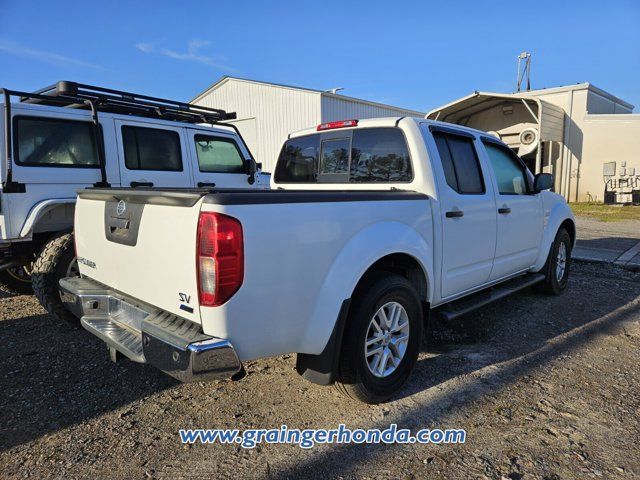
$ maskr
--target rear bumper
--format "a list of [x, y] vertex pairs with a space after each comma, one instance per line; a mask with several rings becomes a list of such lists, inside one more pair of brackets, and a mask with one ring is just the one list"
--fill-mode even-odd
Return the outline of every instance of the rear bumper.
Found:
[[203, 380], [227, 378], [239, 372], [242, 367], [234, 348], [228, 340], [209, 336], [202, 333], [200, 325], [161, 310], [115, 291], [88, 278], [74, 278], [61, 279], [60, 284], [62, 300], [66, 307], [80, 319], [83, 327], [106, 343], [111, 351], [117, 351], [134, 361], [149, 364], [182, 381]]

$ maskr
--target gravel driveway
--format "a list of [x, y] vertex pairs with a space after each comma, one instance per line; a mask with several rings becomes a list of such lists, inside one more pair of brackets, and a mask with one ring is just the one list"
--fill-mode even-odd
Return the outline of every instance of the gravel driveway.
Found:
[[[148, 367], [126, 362], [110, 364], [104, 345], [84, 331], [72, 331], [53, 323], [32, 297], [0, 294], [0, 471], [2, 477], [208, 478], [218, 476], [238, 478], [493, 478], [501, 479], [632, 478], [640, 477], [640, 274], [605, 265], [575, 263], [568, 290], [561, 297], [546, 297], [529, 290], [469, 315], [456, 325], [436, 328], [434, 342], [424, 348], [414, 375], [398, 399], [387, 404], [371, 407], [342, 398], [335, 389], [319, 387], [303, 381], [294, 371], [295, 355], [248, 363], [248, 377], [234, 382], [180, 384]], [[352, 428], [387, 428], [392, 422], [407, 428], [466, 428], [466, 445], [361, 445], [321, 446], [307, 451], [292, 445], [266, 445], [250, 450], [220, 444], [183, 446], [177, 433], [180, 428], [322, 427], [334, 428], [341, 422]]]

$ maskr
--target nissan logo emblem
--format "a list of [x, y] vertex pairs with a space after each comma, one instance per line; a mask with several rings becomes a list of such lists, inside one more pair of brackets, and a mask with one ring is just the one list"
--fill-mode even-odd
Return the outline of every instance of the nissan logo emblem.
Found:
[[125, 204], [124, 200], [120, 200], [117, 205], [116, 211], [117, 215], [122, 215], [125, 213], [126, 209], [126, 202]]

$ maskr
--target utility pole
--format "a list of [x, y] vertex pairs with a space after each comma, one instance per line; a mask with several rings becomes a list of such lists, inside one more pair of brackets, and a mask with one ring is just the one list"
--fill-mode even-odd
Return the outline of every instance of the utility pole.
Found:
[[516, 92], [522, 91], [522, 84], [526, 76], [526, 91], [531, 90], [530, 73], [531, 75], [531, 54], [525, 51], [517, 56], [517, 77]]

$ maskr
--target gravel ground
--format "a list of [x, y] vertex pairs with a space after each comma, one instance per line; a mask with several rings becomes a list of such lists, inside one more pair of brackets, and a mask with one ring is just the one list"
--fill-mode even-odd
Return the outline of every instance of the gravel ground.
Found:
[[[72, 331], [53, 323], [32, 297], [0, 294], [0, 473], [3, 478], [47, 477], [168, 478], [214, 477], [255, 478], [492, 478], [501, 479], [640, 478], [640, 275], [613, 266], [574, 263], [569, 289], [561, 297], [545, 297], [528, 290], [468, 316], [455, 325], [435, 328], [436, 341], [423, 348], [416, 371], [398, 398], [384, 405], [366, 406], [341, 397], [335, 389], [308, 384], [294, 373], [294, 354], [247, 364], [248, 376], [240, 381], [180, 384], [148, 367], [126, 362], [110, 364], [104, 345], [84, 331]], [[466, 428], [466, 445], [361, 445], [321, 446], [307, 451], [292, 445], [266, 445], [250, 450], [220, 444], [181, 446], [178, 435], [179, 428], [232, 428], [315, 427], [334, 428], [341, 422], [352, 428], [387, 428], [392, 422], [407, 428]]]

